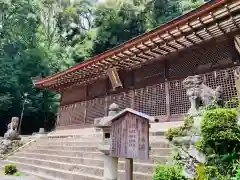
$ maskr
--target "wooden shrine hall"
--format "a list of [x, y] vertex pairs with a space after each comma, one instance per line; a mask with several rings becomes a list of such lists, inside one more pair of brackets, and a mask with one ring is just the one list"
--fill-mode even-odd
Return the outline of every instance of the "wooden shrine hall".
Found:
[[236, 92], [233, 71], [236, 66], [240, 64], [238, 33], [240, 36], [240, 0], [220, 0], [209, 2], [194, 10], [186, 14], [122, 44], [103, 53], [89, 59], [66, 70], [41, 79], [34, 82], [35, 87], [48, 89], [61, 93], [61, 99], [57, 122], [57, 128], [62, 129], [91, 126], [96, 118], [106, 115], [110, 104], [114, 102], [118, 104], [122, 110], [128, 107], [155, 117], [160, 121], [170, 121], [183, 120], [183, 116], [189, 108], [190, 104], [182, 84], [183, 79], [188, 76], [197, 74], [201, 75], [204, 83], [213, 88], [221, 85], [224, 91], [224, 100], [230, 100], [236, 96]]

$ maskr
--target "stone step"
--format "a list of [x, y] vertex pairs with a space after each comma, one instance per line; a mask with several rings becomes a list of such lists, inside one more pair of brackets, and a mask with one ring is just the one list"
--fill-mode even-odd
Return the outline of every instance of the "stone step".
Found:
[[[90, 141], [92, 140], [85, 140], [87, 141], [76, 139], [72, 140], [66, 140], [49, 142], [47, 141], [39, 141], [38, 139], [37, 144], [40, 145], [45, 145], [62, 146], [96, 146], [102, 142], [101, 140], [95, 140], [97, 139]], [[150, 146], [153, 148], [166, 148], [170, 147], [170, 145], [168, 141], [164, 139], [156, 139], [158, 140], [150, 141]]]
[[89, 137], [87, 138], [55, 138], [41, 139], [43, 138], [38, 139], [38, 142], [41, 143], [47, 143], [45, 144], [54, 143], [69, 142], [75, 141], [91, 143], [89, 142], [100, 142], [102, 141], [102, 137]]
[[102, 177], [92, 175], [92, 174], [74, 172], [58, 169], [48, 167], [38, 166], [40, 165], [27, 164], [19, 162], [6, 160], [5, 163], [11, 163], [16, 164], [20, 171], [25, 172], [36, 173], [40, 173], [49, 176], [56, 178], [54, 179], [63, 180], [102, 180]]
[[73, 146], [57, 145], [35, 145], [37, 146], [32, 148], [36, 148], [44, 149], [59, 150], [64, 150], [79, 151], [83, 151], [94, 152], [99, 151], [97, 147], [98, 146]]
[[[78, 151], [82, 151], [93, 152], [97, 152], [99, 151], [97, 147], [91, 146], [69, 146], [53, 145], [35, 145], [37, 146], [31, 148], [34, 150], [35, 149], [43, 149], [58, 150], [63, 151], [61, 150]], [[171, 149], [169, 148], [151, 148], [150, 153], [151, 154], [156, 154], [164, 156], [168, 155], [168, 153], [169, 153]]]
[[57, 154], [61, 156], [80, 157], [91, 158], [95, 158], [100, 159], [98, 158], [102, 156], [102, 153], [99, 151], [94, 152], [80, 151], [61, 150], [44, 149], [40, 149], [41, 148], [37, 149], [27, 149], [22, 152], [30, 152], [40, 154], [44, 154], [55, 155]]
[[44, 167], [48, 167], [56, 169], [66, 170], [67, 171], [76, 172], [84, 174], [86, 173], [88, 174], [92, 174], [96, 176], [103, 176], [104, 168], [103, 170], [103, 167], [92, 166], [94, 165], [89, 166], [80, 164], [73, 164], [64, 162], [54, 161], [44, 160], [32, 158], [26, 158], [13, 156], [8, 158], [9, 161], [20, 162], [26, 164], [31, 164], [35, 166], [36, 165]]
[[[45, 154], [27, 153], [19, 152], [14, 155], [14, 156], [18, 157], [27, 158], [33, 158], [52, 161], [66, 162], [74, 164], [82, 164], [87, 165], [98, 166], [103, 167], [104, 161], [103, 163], [103, 159], [101, 156], [98, 160], [97, 158], [93, 159], [94, 158], [78, 157], [65, 156], [53, 155]], [[13, 157], [8, 157], [11, 158]]]
[[[46, 175], [58, 178], [62, 180], [101, 180], [104, 178], [90, 174], [84, 173], [69, 171], [58, 169], [31, 164], [27, 164], [20, 162], [15, 161], [11, 161], [7, 160], [9, 161], [5, 161], [5, 163], [11, 163], [16, 164], [19, 169], [24, 172], [25, 171], [41, 173], [46, 174]], [[139, 172], [134, 172], [134, 180], [152, 180], [152, 174], [145, 173]], [[119, 173], [119, 180], [124, 180], [124, 170], [120, 170]]]
[[25, 174], [32, 175], [38, 179], [36, 180], [63, 180], [58, 178], [57, 178], [43, 174], [39, 173], [31, 172], [24, 170], [21, 171]]
[[[77, 140], [81, 141], [92, 142], [96, 141], [94, 142], [102, 141], [103, 137], [103, 135], [101, 134], [97, 134], [93, 135], [84, 137], [79, 137], [75, 136], [71, 137], [65, 137], [53, 138], [49, 138], [43, 137], [38, 140], [38, 142], [50, 143], [54, 142], [55, 143], [66, 141], [79, 141]], [[166, 136], [149, 136], [149, 140], [150, 142], [159, 141], [163, 141], [168, 142], [165, 137]]]
[[94, 143], [94, 145], [99, 144], [103, 141], [98, 140], [94, 139], [96, 140], [85, 140], [73, 139], [75, 140], [70, 140], [54, 141], [50, 142], [46, 141], [37, 141], [37, 144], [44, 145], [58, 145], [73, 146], [79, 145], [86, 146], [90, 146], [88, 145], [92, 146]]
[[[19, 152], [14, 155], [20, 157], [33, 158], [47, 160], [64, 162], [80, 164], [91, 165], [98, 166], [102, 165], [103, 161], [103, 155], [101, 155], [98, 157], [93, 158], [85, 157], [73, 157], [68, 155], [62, 156], [56, 153], [57, 154], [43, 154], [24, 152]], [[155, 155], [157, 156], [150, 156], [149, 161], [148, 159], [147, 163], [154, 164], [158, 163], [163, 164], [166, 162], [167, 158], [167, 156], [159, 156]], [[139, 160], [135, 160], [135, 162], [142, 163], [146, 163], [146, 161]], [[120, 161], [122, 160], [120, 157]]]
[[[104, 161], [99, 159], [100, 160], [95, 159], [95, 160], [90, 159], [86, 159], [82, 158], [82, 163], [72, 163], [68, 161], [65, 161], [63, 162], [57, 159], [54, 160], [54, 161], [50, 159], [41, 159], [34, 157], [14, 156], [12, 156], [8, 158], [8, 160], [20, 162], [28, 164], [34, 163], [32, 164], [40, 165], [46, 167], [50, 167], [58, 169], [70, 170], [70, 172], [73, 168], [77, 170], [80, 169], [84, 169], [91, 168], [93, 174], [94, 173], [96, 175], [100, 175], [95, 173], [99, 173], [101, 171], [97, 168], [99, 167], [100, 168], [104, 167]], [[143, 168], [144, 170], [144, 172], [149, 174], [153, 173], [154, 170], [156, 166], [155, 164], [143, 163], [135, 162], [134, 160], [134, 164], [133, 168], [135, 172], [141, 172]], [[124, 170], [125, 166], [125, 161], [121, 159], [119, 161], [119, 170]]]

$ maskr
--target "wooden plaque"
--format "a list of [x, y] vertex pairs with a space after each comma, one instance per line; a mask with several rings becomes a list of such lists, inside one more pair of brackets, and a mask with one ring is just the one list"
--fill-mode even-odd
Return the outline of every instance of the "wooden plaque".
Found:
[[113, 157], [131, 158], [143, 160], [148, 160], [149, 158], [149, 124], [148, 120], [144, 118], [130, 113], [126, 113], [125, 115], [120, 117], [114, 121], [112, 123], [112, 138], [110, 150], [110, 155]]
[[107, 72], [108, 75], [111, 82], [112, 86], [114, 90], [119, 87], [123, 87], [120, 79], [116, 68], [110, 68], [112, 69], [108, 69]]
[[240, 36], [238, 35], [234, 37], [234, 43], [235, 47], [239, 54], [240, 54]]

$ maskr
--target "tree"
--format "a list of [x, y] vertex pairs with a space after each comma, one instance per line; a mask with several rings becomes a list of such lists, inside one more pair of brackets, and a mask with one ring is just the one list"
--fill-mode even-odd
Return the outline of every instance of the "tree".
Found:
[[186, 0], [182, 1], [178, 0], [133, 0], [129, 1], [125, 0], [107, 0], [106, 2], [99, 5], [96, 10], [95, 15], [95, 25], [97, 29], [96, 37], [93, 43], [92, 55], [95, 55], [101, 53], [118, 45], [143, 33], [147, 30], [149, 30], [167, 22], [174, 18], [183, 14], [184, 13], [197, 7], [203, 3], [201, 0], [192, 2], [191, 0]]
[[131, 3], [123, 2], [117, 10], [114, 6], [112, 8], [110, 5], [106, 4], [99, 5], [96, 11], [95, 16], [95, 26], [98, 28], [96, 37], [93, 43], [93, 47], [92, 54], [95, 55], [105, 51], [118, 45], [124, 42], [145, 32], [147, 28], [146, 27], [146, 20], [142, 13], [137, 11], [137, 8]]
[[[45, 76], [50, 74], [52, 70], [48, 65], [48, 59], [46, 51], [38, 46], [37, 30], [40, 22], [39, 7], [36, 1], [22, 0], [16, 1], [11, 0], [7, 1], [1, 1], [0, 5], [1, 10], [0, 48], [0, 78], [1, 82], [0, 87], [1, 90], [0, 95], [0, 118], [2, 119], [0, 132], [3, 134], [5, 130], [7, 122], [9, 121], [12, 116], [19, 116], [21, 111], [22, 99], [23, 92], [27, 92], [30, 94], [29, 101], [22, 126], [26, 126], [26, 122], [30, 121], [32, 125], [30, 131], [37, 131], [39, 127], [44, 127], [44, 118], [38, 119], [38, 121], [31, 121], [38, 116], [48, 112], [52, 114], [56, 114], [56, 109], [52, 108], [54, 106], [56, 99], [56, 95], [45, 91], [34, 88], [31, 81], [31, 77], [40, 76]], [[25, 132], [29, 131], [29, 126], [25, 131]], [[42, 104], [38, 102], [42, 100]]]

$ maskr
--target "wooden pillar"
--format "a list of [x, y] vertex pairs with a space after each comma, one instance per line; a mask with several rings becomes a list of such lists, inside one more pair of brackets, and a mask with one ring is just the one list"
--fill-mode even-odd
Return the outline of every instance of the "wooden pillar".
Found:
[[125, 161], [125, 180], [133, 180], [133, 160], [131, 157], [130, 159], [126, 158]]
[[87, 111], [88, 101], [86, 101], [85, 104], [84, 117], [84, 124], [86, 124], [87, 115]]
[[132, 90], [130, 91], [131, 95], [131, 108], [134, 109], [135, 109], [135, 90]]
[[169, 66], [167, 60], [164, 62], [164, 76], [165, 84], [164, 82], [165, 87], [166, 101], [166, 111], [167, 119], [170, 120], [171, 113], [170, 100], [170, 93], [169, 91], [170, 87], [169, 89], [168, 74]]
[[170, 100], [169, 84], [167, 81], [166, 81], [165, 83], [165, 87], [166, 101], [166, 111], [167, 119], [170, 120], [171, 113]]
[[108, 116], [108, 107], [109, 109], [108, 104], [108, 96], [106, 94], [106, 97], [104, 99], [105, 103], [104, 112], [105, 116]]

